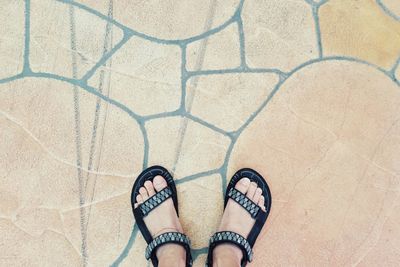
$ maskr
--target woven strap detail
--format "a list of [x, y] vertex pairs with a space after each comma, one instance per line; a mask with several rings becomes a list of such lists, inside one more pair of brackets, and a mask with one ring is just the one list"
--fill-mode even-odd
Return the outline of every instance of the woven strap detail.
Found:
[[181, 233], [177, 232], [168, 232], [158, 236], [149, 243], [147, 247], [145, 252], [145, 256], [147, 260], [150, 259], [155, 250], [162, 245], [168, 243], [175, 243], [182, 244], [186, 249], [186, 247], [190, 247], [190, 242], [189, 238], [185, 235]]
[[140, 206], [141, 212], [142, 210], [143, 217], [147, 216], [152, 210], [158, 206], [167, 199], [171, 197], [172, 195], [172, 190], [168, 187], [167, 187], [162, 190], [158, 192], [154, 195], [148, 199], [143, 203]]
[[228, 196], [240, 205], [247, 211], [248, 211], [252, 218], [255, 218], [257, 215], [260, 209], [260, 207], [242, 193], [234, 188], [231, 188], [229, 192], [228, 191]]
[[214, 234], [210, 239], [210, 246], [216, 246], [218, 242], [219, 243], [224, 243], [226, 242], [234, 244], [240, 247], [242, 251], [246, 253], [245, 257], [247, 261], [251, 262], [253, 257], [253, 254], [252, 249], [246, 238], [236, 233], [229, 231], [222, 231]]

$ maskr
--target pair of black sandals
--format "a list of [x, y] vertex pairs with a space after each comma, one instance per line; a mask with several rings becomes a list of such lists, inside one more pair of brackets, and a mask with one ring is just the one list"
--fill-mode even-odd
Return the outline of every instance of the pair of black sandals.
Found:
[[[232, 199], [240, 205], [255, 219], [255, 223], [248, 236], [244, 237], [237, 233], [229, 231], [216, 232], [210, 239], [207, 261], [206, 266], [212, 266], [213, 258], [213, 251], [215, 247], [221, 244], [227, 243], [235, 245], [243, 251], [243, 257], [241, 263], [241, 267], [246, 266], [247, 262], [251, 262], [253, 257], [252, 249], [259, 234], [267, 219], [271, 206], [271, 194], [267, 183], [261, 175], [252, 169], [245, 168], [236, 172], [229, 183], [225, 194], [224, 207], [226, 207], [228, 200]], [[170, 173], [164, 168], [160, 166], [153, 166], [145, 170], [139, 175], [134, 184], [131, 195], [131, 202], [134, 215], [137, 225], [148, 245], [145, 252], [145, 256], [148, 261], [150, 258], [154, 266], [158, 267], [158, 261], [155, 251], [161, 246], [170, 243], [174, 243], [183, 246], [186, 251], [186, 266], [192, 266], [192, 259], [190, 247], [190, 239], [185, 235], [178, 232], [169, 232], [161, 234], [154, 238], [152, 236], [144, 222], [144, 218], [154, 209], [166, 200], [172, 198], [178, 217], [179, 215], [177, 192], [174, 180]], [[235, 186], [240, 179], [245, 177], [249, 178], [253, 182], [257, 183], [258, 187], [262, 189], [265, 202], [266, 211], [264, 211], [255, 203], [239, 191], [235, 189]], [[144, 186], [145, 181], [151, 181], [158, 175], [163, 176], [167, 183], [167, 187], [157, 193], [138, 206], [135, 210], [134, 206], [139, 189]]]

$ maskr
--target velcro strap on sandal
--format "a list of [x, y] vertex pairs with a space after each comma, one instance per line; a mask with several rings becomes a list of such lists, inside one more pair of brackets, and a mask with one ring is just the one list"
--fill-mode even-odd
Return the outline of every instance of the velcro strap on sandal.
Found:
[[224, 243], [229, 243], [233, 244], [237, 246], [242, 250], [244, 259], [246, 261], [251, 262], [253, 257], [253, 252], [251, 247], [247, 239], [240, 235], [234, 232], [228, 231], [222, 231], [220, 232], [216, 232], [210, 239], [210, 248], [213, 249], [219, 244]]
[[143, 203], [140, 206], [141, 212], [142, 210], [143, 217], [147, 216], [152, 210], [158, 206], [163, 202], [172, 196], [172, 190], [168, 187], [166, 187], [148, 199]]
[[258, 205], [248, 198], [242, 193], [234, 188], [231, 188], [229, 192], [228, 193], [228, 197], [235, 201], [236, 202], [240, 205], [247, 211], [248, 211], [252, 218], [255, 218], [257, 215], [260, 209], [260, 208]]
[[170, 243], [174, 243], [183, 245], [186, 250], [186, 251], [190, 250], [190, 242], [189, 238], [185, 235], [181, 233], [177, 232], [168, 232], [163, 234], [162, 234], [153, 239], [148, 245], [145, 252], [145, 256], [147, 260], [149, 260], [154, 252], [155, 252], [157, 248], [165, 244]]

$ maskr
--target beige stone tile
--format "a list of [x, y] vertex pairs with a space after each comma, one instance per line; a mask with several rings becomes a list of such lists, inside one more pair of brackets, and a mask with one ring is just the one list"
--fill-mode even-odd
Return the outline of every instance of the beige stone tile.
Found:
[[388, 69], [392, 67], [400, 54], [400, 23], [396, 21], [383, 12], [374, 0], [349, 1], [331, 0], [321, 7], [319, 12], [322, 43], [325, 56], [336, 55], [340, 55], [358, 58]]
[[133, 37], [119, 50], [114, 55], [107, 63], [107, 67], [100, 68], [89, 81], [89, 85], [98, 88], [100, 77], [100, 73], [102, 70], [108, 73], [110, 77], [110, 91], [109, 93], [110, 97], [118, 101], [140, 115], [147, 115], [171, 111], [178, 109], [180, 104], [181, 92], [181, 50], [178, 46], [172, 45], [160, 45], [137, 37]]
[[0, 219], [0, 233], [2, 237], [2, 241], [0, 244], [0, 248], [2, 252], [2, 256], [0, 259], [0, 265], [3, 266], [80, 266], [80, 254], [74, 249], [69, 241], [62, 235], [51, 231], [47, 231], [37, 237], [23, 231], [16, 227], [11, 221], [4, 219]]
[[187, 104], [192, 98], [192, 102], [190, 110], [192, 114], [214, 125], [227, 131], [234, 131], [244, 124], [247, 118], [260, 107], [279, 81], [279, 75], [270, 73], [240, 73], [236, 74], [222, 74], [207, 76], [195, 76], [188, 81], [187, 90]]
[[74, 20], [71, 19], [70, 10], [70, 5], [64, 4], [56, 1], [46, 0], [36, 0], [31, 1], [30, 58], [31, 67], [33, 71], [42, 72], [46, 72], [68, 77], [73, 77], [73, 61], [74, 51], [73, 46], [75, 46], [77, 78], [81, 78], [85, 73], [99, 61], [103, 54], [105, 39], [112, 35], [112, 39], [114, 44], [121, 40], [123, 34], [121, 30], [112, 26], [108, 27], [113, 29], [107, 34], [107, 23], [96, 16], [88, 13], [77, 8], [73, 8]]
[[[28, 135], [32, 137], [43, 146], [45, 150], [60, 161], [75, 166], [77, 155], [75, 141], [74, 91], [72, 85], [55, 80], [32, 78], [27, 78], [0, 85], [0, 102], [1, 110], [24, 129]], [[99, 119], [97, 134], [94, 144], [91, 170], [102, 173], [112, 173], [113, 175], [131, 177], [138, 174], [141, 170], [143, 157], [143, 137], [138, 125], [129, 115], [114, 106], [108, 104], [102, 100], [100, 104]], [[82, 168], [87, 170], [89, 163], [96, 104], [97, 97], [77, 87], [79, 92], [80, 126], [82, 162]]]
[[[132, 184], [132, 179], [97, 175], [96, 187], [87, 187], [83, 191], [86, 202], [82, 219], [78, 207], [80, 202], [78, 181], [76, 168], [59, 161], [50, 155], [19, 126], [2, 116], [0, 121], [2, 126], [0, 148], [4, 153], [0, 153], [1, 173], [0, 192], [7, 192], [4, 200], [0, 204], [1, 217], [6, 217], [27, 235], [14, 237], [12, 230], [7, 230], [6, 234], [1, 234], [5, 238], [17, 238], [10, 243], [12, 255], [20, 255], [15, 249], [19, 242], [23, 242], [25, 252], [21, 252], [22, 260], [32, 258], [32, 262], [38, 262], [33, 266], [46, 265], [56, 265], [59, 258], [68, 258], [67, 265], [74, 260], [75, 255], [68, 255], [73, 247], [80, 255], [81, 247], [81, 231], [87, 232], [87, 249], [90, 259], [96, 262], [96, 266], [110, 263], [117, 257], [127, 243], [132, 228], [133, 218], [130, 206], [130, 192]], [[61, 249], [66, 246], [61, 242], [67, 243], [70, 247], [64, 253]], [[52, 244], [61, 248], [48, 249]], [[80, 224], [82, 220], [85, 225], [83, 231]], [[41, 258], [42, 253], [51, 253]], [[10, 258], [11, 263], [19, 260]], [[86, 177], [87, 173], [83, 171], [83, 176]], [[78, 264], [70, 263], [75, 266]]]
[[207, 38], [191, 43], [187, 47], [187, 57], [186, 66], [188, 70], [196, 71], [197, 70], [211, 70], [231, 68], [235, 68], [240, 66], [240, 46], [238, 28], [237, 24], [234, 23], [221, 31]]
[[176, 116], [167, 118], [155, 119], [146, 123], [146, 128], [148, 133], [149, 145], [149, 165], [161, 165], [172, 171], [176, 179], [180, 179], [187, 176], [218, 168], [222, 166], [230, 142], [229, 138], [206, 127], [198, 123], [183, 117]]
[[179, 202], [180, 214], [182, 225], [186, 233], [191, 240], [192, 248], [195, 249], [199, 249], [208, 246], [209, 238], [217, 229], [223, 210], [222, 177], [218, 174], [202, 177], [195, 180], [178, 185]]
[[395, 76], [398, 81], [400, 81], [400, 64], [397, 68], [397, 70], [395, 70]]
[[[121, 195], [113, 196], [106, 200], [96, 202], [90, 205], [85, 206], [83, 210], [87, 217], [90, 211], [90, 218], [87, 219], [87, 235], [86, 239], [87, 245], [87, 253], [89, 257], [89, 263], [93, 266], [102, 266], [113, 262], [120, 254], [128, 242], [132, 229], [134, 221], [130, 203], [130, 192]], [[80, 248], [82, 236], [81, 231], [81, 217], [79, 209], [74, 209], [61, 212], [64, 224], [65, 234], [74, 246]]]
[[[19, 202], [18, 204], [18, 199], [14, 194], [12, 188], [6, 188], [5, 186], [1, 186], [2, 192], [0, 196], [0, 217], [3, 218], [11, 218], [14, 214], [14, 210], [15, 212], [18, 208]], [[2, 175], [6, 174], [6, 173], [2, 168]]]
[[[217, 27], [232, 17], [239, 3], [239, 0], [221, 0], [217, 1], [213, 0], [199, 1], [191, 0], [178, 3], [172, 0], [164, 1], [149, 1], [135, 0], [130, 2], [118, 1], [113, 2], [113, 7], [114, 13], [113, 18], [119, 22], [135, 30], [158, 38], [171, 39], [177, 39], [188, 38], [205, 32], [209, 29]], [[109, 7], [109, 0], [96, 1], [84, 0], [77, 1], [82, 3], [107, 15]]]
[[277, 0], [269, 1], [262, 1], [253, 0], [245, 2], [242, 16], [244, 25], [246, 55], [247, 63], [251, 67], [277, 68], [285, 71], [289, 71], [302, 63], [314, 58], [318, 57], [318, 50], [315, 30], [311, 7], [304, 0], [284, 1]]
[[63, 233], [63, 227], [59, 210], [55, 208], [53, 209], [45, 208], [38, 206], [25, 206], [18, 209], [13, 222], [16, 226], [25, 232], [33, 236], [39, 236], [43, 234], [46, 230], [50, 230], [59, 233]]
[[0, 79], [15, 75], [21, 72], [23, 67], [24, 43], [24, 21], [25, 23], [24, 12], [25, 6], [23, 1], [7, 1], [2, 3], [2, 7], [0, 10], [0, 58], [1, 56], [0, 65]]
[[357, 63], [333, 61], [327, 61], [308, 66], [298, 71], [284, 83], [267, 107], [263, 110], [242, 134], [234, 147], [228, 169], [230, 175], [240, 167], [248, 166], [260, 171], [266, 178], [271, 188], [273, 200], [272, 209], [268, 222], [255, 247], [255, 258], [253, 266], [278, 265], [324, 266], [329, 265], [363, 265], [370, 266], [377, 262], [389, 266], [400, 259], [397, 249], [397, 236], [388, 233], [399, 232], [398, 227], [390, 223], [395, 219], [394, 210], [398, 203], [400, 179], [397, 164], [400, 160], [398, 135], [400, 95], [396, 84], [388, 77], [371, 67]]
[[[2, 152], [0, 155], [2, 164], [0, 169], [2, 178], [0, 184], [1, 192], [6, 192], [5, 200], [0, 203], [2, 213], [1, 215], [13, 220], [18, 221], [22, 228], [29, 228], [33, 231], [38, 232], [43, 231], [42, 227], [48, 227], [43, 225], [43, 220], [51, 218], [55, 220], [53, 209], [70, 208], [78, 205], [78, 182], [76, 168], [61, 162], [48, 153], [17, 124], [1, 115], [1, 126], [2, 126], [0, 147]], [[37, 214], [37, 216], [32, 216], [32, 212]], [[22, 226], [30, 223], [31, 225]]]

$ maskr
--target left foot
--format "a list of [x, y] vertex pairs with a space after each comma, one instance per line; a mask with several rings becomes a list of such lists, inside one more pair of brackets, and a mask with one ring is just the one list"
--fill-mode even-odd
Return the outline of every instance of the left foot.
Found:
[[[149, 230], [153, 238], [167, 232], [175, 232], [184, 233], [175, 209], [172, 198], [169, 198], [155, 208], [144, 218], [144, 222]], [[185, 264], [186, 256], [186, 251], [182, 246], [175, 244], [164, 244], [156, 250], [156, 255], [162, 267], [161, 262], [173, 261], [175, 264], [182, 262]], [[144, 202], [158, 192], [167, 187], [167, 181], [161, 176], [156, 176], [152, 181], [145, 181], [144, 186], [140, 188], [134, 206], [135, 210]]]

